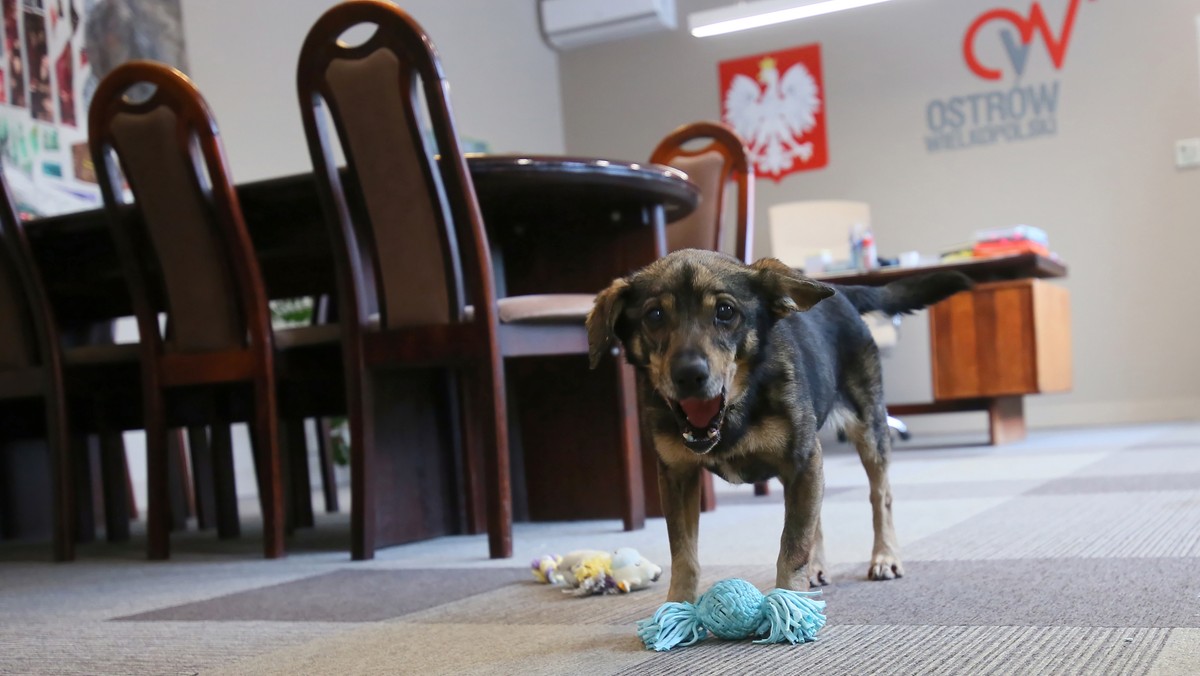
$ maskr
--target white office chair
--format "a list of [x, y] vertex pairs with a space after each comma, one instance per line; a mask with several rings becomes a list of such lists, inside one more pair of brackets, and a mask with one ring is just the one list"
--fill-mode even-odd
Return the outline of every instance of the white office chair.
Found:
[[[855, 224], [870, 227], [870, 206], [863, 202], [840, 200], [809, 200], [773, 205], [768, 212], [768, 231], [771, 255], [792, 267], [805, 268], [807, 260], [827, 255], [834, 261], [845, 261], [850, 259], [850, 233]], [[883, 355], [898, 343], [900, 318], [872, 312], [863, 317]], [[911, 438], [908, 428], [901, 420], [889, 415], [888, 424], [904, 440]]]

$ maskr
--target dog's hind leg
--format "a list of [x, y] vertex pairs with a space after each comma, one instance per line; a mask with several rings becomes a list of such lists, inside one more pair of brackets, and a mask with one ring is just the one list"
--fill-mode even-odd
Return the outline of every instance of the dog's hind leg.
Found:
[[822, 453], [819, 440], [813, 435], [813, 446], [802, 466], [796, 468], [795, 473], [781, 474], [785, 493], [785, 520], [777, 566], [777, 576], [776, 587], [801, 591], [807, 590], [814, 580], [819, 580], [824, 578], [823, 547], [820, 526], [820, 511], [824, 485]]
[[868, 577], [873, 580], [886, 580], [903, 576], [903, 568], [899, 556], [899, 549], [893, 523], [892, 508], [892, 495], [887, 471], [890, 451], [890, 438], [886, 420], [886, 412], [881, 402], [863, 406], [860, 421], [847, 425], [846, 432], [856, 447], [868, 477], [873, 517], [874, 542]]
[[696, 464], [685, 464], [669, 465], [660, 460], [658, 464], [658, 481], [662, 508], [666, 519], [671, 553], [671, 578], [667, 601], [678, 602], [695, 602], [697, 598], [697, 589], [700, 570], [698, 554], [698, 532], [700, 508], [700, 466]]

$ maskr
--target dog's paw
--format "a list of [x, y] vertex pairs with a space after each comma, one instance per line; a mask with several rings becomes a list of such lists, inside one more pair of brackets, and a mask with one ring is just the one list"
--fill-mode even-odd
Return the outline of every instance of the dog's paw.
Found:
[[889, 580], [903, 577], [904, 572], [903, 567], [898, 557], [891, 554], [880, 554], [873, 556], [868, 573], [868, 579], [873, 580]]

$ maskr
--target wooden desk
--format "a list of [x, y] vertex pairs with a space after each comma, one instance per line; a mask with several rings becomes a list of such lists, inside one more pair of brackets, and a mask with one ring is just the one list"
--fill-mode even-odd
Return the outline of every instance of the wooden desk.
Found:
[[[615, 278], [651, 261], [662, 248], [666, 223], [689, 214], [699, 201], [699, 191], [682, 172], [663, 166], [578, 158], [475, 155], [467, 159], [497, 262], [498, 287], [511, 293], [598, 292]], [[614, 407], [587, 402], [615, 401], [614, 378], [587, 371], [587, 357], [515, 360], [509, 367], [511, 401], [522, 422], [525, 469], [514, 483], [517, 513], [539, 518], [612, 518], [620, 515], [616, 454], [618, 426], [609, 416], [595, 414]], [[377, 469], [380, 492], [394, 502], [377, 517], [379, 546], [465, 531], [461, 489], [453, 469], [454, 444], [448, 416], [436, 403], [445, 386], [439, 374], [406, 374], [388, 382], [377, 395], [393, 403], [396, 414], [383, 419], [376, 435], [392, 456]], [[311, 173], [240, 184], [238, 194], [271, 299], [333, 293], [335, 287], [329, 239]], [[104, 212], [97, 210], [37, 220], [29, 224], [28, 233], [61, 324], [75, 327], [132, 313]]]
[[1068, 269], [1062, 262], [1033, 254], [1024, 254], [916, 268], [889, 268], [868, 272], [853, 272], [819, 276], [824, 281], [841, 284], [879, 285], [936, 270], [955, 270], [970, 276], [978, 285], [969, 293], [959, 294], [930, 308], [933, 402], [890, 404], [887, 411], [896, 416], [947, 412], [988, 411], [990, 441], [994, 445], [1020, 440], [1026, 436], [1023, 397], [1029, 394], [1069, 391], [1072, 384], [1069, 291], [1044, 280], [1065, 277]]

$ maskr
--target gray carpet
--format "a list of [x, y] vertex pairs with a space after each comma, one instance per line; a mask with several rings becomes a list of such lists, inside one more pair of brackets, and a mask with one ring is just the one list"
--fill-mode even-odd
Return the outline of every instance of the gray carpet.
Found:
[[[896, 519], [907, 575], [893, 582], [864, 580], [871, 536], [865, 479], [853, 451], [831, 444], [826, 461], [827, 497], [822, 513], [833, 584], [825, 589], [829, 621], [817, 642], [798, 646], [766, 646], [714, 640], [662, 654], [644, 650], [634, 632], [635, 621], [650, 616], [663, 600], [666, 578], [649, 590], [628, 595], [576, 598], [532, 581], [525, 563], [540, 554], [631, 545], [665, 566], [669, 561], [663, 521], [652, 518], [643, 532], [623, 533], [617, 521], [518, 525], [514, 560], [488, 561], [485, 537], [446, 538], [382, 550], [375, 561], [354, 563], [334, 543], [345, 541], [346, 515], [322, 516], [315, 533], [298, 537], [287, 560], [259, 561], [254, 541], [225, 546], [206, 533], [178, 534], [177, 555], [168, 563], [140, 561], [142, 543], [82, 546], [77, 563], [58, 565], [28, 561], [29, 547], [0, 546], [0, 674], [589, 674], [1200, 674], [1200, 424], [1038, 432], [1024, 443], [998, 448], [937, 444], [897, 451], [893, 465]], [[782, 516], [778, 484], [767, 498], [755, 498], [746, 487], [719, 486], [718, 509], [703, 516], [701, 526], [702, 587], [725, 577], [744, 577], [763, 589], [771, 587]]]
[[529, 572], [520, 569], [361, 570], [346, 569], [293, 581], [114, 619], [138, 621], [216, 621], [371, 622], [395, 618], [458, 600], [520, 581], [529, 581]]

